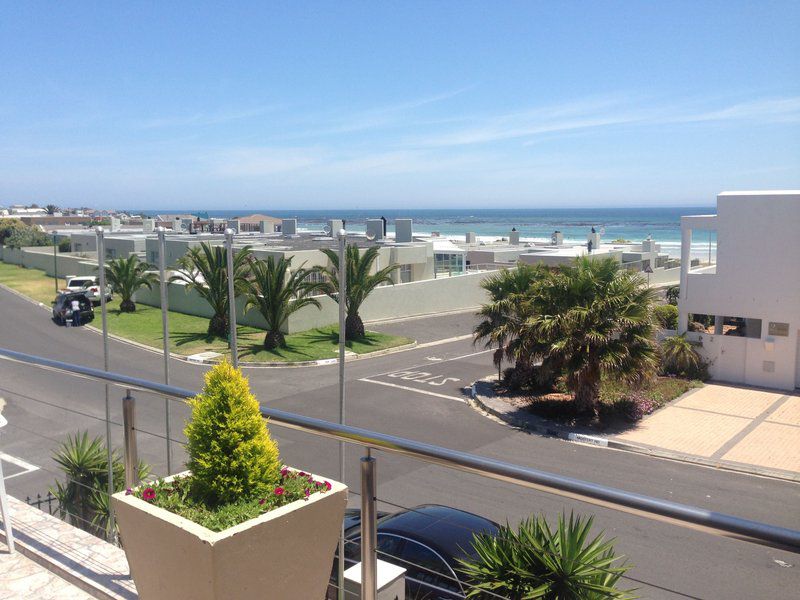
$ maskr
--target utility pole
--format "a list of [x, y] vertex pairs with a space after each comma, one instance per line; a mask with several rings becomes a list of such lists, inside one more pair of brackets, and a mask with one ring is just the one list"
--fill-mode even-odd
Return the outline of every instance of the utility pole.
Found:
[[[345, 363], [346, 341], [346, 309], [347, 299], [346, 288], [347, 284], [346, 275], [347, 271], [346, 256], [346, 230], [342, 228], [338, 233], [339, 246], [338, 251], [339, 256], [338, 283], [339, 292], [338, 297], [339, 321], [339, 424], [345, 425]], [[344, 600], [344, 553], [345, 549], [344, 530], [344, 523], [342, 523], [339, 542], [339, 555], [337, 575], [338, 595], [338, 600]], [[345, 442], [339, 441], [340, 481], [345, 483]]]
[[234, 368], [238, 368], [238, 352], [236, 324], [235, 285], [233, 267], [234, 262], [233, 258], [233, 245], [234, 231], [228, 228], [225, 233], [226, 243], [228, 291], [229, 301], [229, 323], [230, 329], [229, 340], [229, 344], [231, 352], [231, 360]]
[[58, 245], [57, 244], [57, 236], [55, 231], [53, 234], [53, 252], [54, 268], [55, 290], [56, 294], [58, 294], [59, 288], [58, 279], [57, 256]]
[[[165, 258], [165, 231], [164, 227], [158, 227], [157, 230], [159, 246], [159, 266], [160, 288], [160, 299], [162, 318], [163, 351], [164, 359], [164, 380], [166, 385], [170, 385], [170, 370], [169, 366], [170, 352], [169, 323], [168, 325], [168, 283], [166, 279]], [[171, 464], [172, 462], [172, 457], [170, 437], [171, 432], [170, 417], [170, 398], [165, 396], [165, 426], [167, 453], [166, 455], [167, 471], [168, 475], [172, 474]]]

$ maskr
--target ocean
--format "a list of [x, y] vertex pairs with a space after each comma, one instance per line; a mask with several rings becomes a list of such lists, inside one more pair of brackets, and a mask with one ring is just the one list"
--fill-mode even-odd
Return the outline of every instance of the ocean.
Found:
[[[468, 232], [475, 232], [482, 240], [497, 239], [506, 235], [515, 227], [524, 241], [548, 241], [553, 231], [561, 230], [566, 242], [584, 242], [592, 226], [601, 233], [605, 242], [621, 239], [639, 242], [650, 236], [662, 245], [662, 250], [673, 256], [680, 256], [680, 219], [682, 215], [715, 213], [714, 207], [643, 207], [639, 208], [546, 209], [425, 209], [405, 210], [389, 209], [367, 210], [296, 210], [292, 211], [264, 209], [260, 210], [227, 210], [196, 213], [201, 216], [225, 218], [261, 213], [281, 218], [298, 218], [298, 228], [319, 231], [329, 218], [345, 219], [349, 231], [363, 232], [366, 219], [384, 217], [389, 221], [390, 232], [394, 218], [411, 218], [414, 222], [414, 233], [419, 234], [438, 232], [443, 236], [462, 238]], [[704, 232], [697, 232], [692, 249], [692, 255], [701, 256], [710, 248], [715, 253], [715, 239]]]

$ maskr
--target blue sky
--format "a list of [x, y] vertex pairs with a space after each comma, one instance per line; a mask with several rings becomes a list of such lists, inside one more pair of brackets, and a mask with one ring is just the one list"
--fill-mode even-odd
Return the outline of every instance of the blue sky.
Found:
[[342, 2], [230, 3], [233, 8], [201, 3], [0, 2], [0, 205], [19, 202], [143, 208], [408, 208], [691, 205], [713, 204], [715, 193], [728, 189], [800, 188], [800, 2]]

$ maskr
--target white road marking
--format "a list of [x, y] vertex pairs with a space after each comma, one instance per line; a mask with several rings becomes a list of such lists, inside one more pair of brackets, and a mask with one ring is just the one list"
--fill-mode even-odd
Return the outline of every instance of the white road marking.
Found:
[[17, 476], [26, 474], [37, 470], [41, 467], [36, 466], [16, 457], [0, 452], [0, 459], [8, 463], [13, 464], [23, 469], [23, 471], [4, 477], [5, 481]]
[[[440, 360], [439, 362], [442, 363], [454, 361], [479, 355], [494, 351], [494, 349], [488, 349], [479, 351], [455, 357]], [[404, 369], [405, 370], [413, 370], [419, 368], [423, 368], [428, 366], [426, 362], [426, 364], [420, 364], [411, 366]], [[373, 377], [377, 377], [390, 374], [398, 371], [398, 369], [394, 369], [392, 370], [372, 375]]]
[[452, 400], [463, 403], [467, 403], [465, 399], [439, 393], [412, 387], [408, 386], [405, 386], [389, 382], [378, 381], [367, 378], [361, 378], [359, 381], [372, 383], [385, 386], [418, 393], [431, 396]]

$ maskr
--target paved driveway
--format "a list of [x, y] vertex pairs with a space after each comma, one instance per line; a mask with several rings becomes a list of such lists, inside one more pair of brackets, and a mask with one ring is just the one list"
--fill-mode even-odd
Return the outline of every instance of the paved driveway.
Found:
[[704, 462], [759, 472], [768, 472], [800, 479], [800, 395], [782, 392], [715, 384], [710, 384], [693, 391], [644, 419], [637, 427], [614, 438], [620, 441], [667, 453], [696, 457]]

